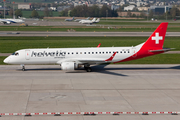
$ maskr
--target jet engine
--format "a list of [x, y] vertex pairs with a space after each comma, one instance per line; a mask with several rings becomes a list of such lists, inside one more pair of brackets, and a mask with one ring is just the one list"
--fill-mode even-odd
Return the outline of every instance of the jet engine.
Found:
[[9, 21], [6, 22], [7, 24], [11, 24], [11, 22]]
[[62, 62], [61, 65], [61, 69], [64, 70], [74, 70], [76, 68], [76, 64], [73, 62]]

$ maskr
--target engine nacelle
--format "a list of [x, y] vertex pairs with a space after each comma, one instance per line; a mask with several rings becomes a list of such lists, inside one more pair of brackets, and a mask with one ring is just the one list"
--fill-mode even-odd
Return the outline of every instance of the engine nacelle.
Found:
[[7, 24], [11, 24], [11, 22], [9, 21], [7, 21]]
[[76, 65], [75, 64], [74, 62], [62, 62], [61, 65], [61, 69], [64, 70], [74, 70]]

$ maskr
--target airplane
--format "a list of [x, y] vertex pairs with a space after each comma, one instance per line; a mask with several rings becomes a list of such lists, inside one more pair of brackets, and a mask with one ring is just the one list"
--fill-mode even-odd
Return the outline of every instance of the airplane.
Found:
[[93, 23], [99, 23], [100, 22], [100, 18], [99, 18]]
[[73, 20], [76, 22], [78, 22], [82, 20], [89, 20], [91, 18], [89, 17], [85, 19], [79, 19]]
[[95, 22], [96, 20], [96, 18], [93, 18], [93, 20], [83, 20], [79, 21], [79, 23], [86, 24], [91, 24]]
[[18, 23], [24, 23], [25, 21], [21, 19], [0, 19], [0, 22], [5, 24]]
[[72, 19], [65, 19], [65, 21], [73, 21], [74, 20], [74, 16]]
[[163, 48], [163, 45], [165, 37], [168, 24], [167, 22], [162, 22], [157, 28], [147, 40], [147, 41], [138, 45], [130, 47], [104, 47], [82, 48], [61, 48], [33, 49], [22, 49], [17, 51], [11, 55], [6, 58], [3, 62], [9, 64], [18, 64], [22, 65], [22, 69], [24, 72], [25, 68], [24, 64], [58, 64], [60, 65], [62, 70], [74, 70], [76, 69], [84, 66], [84, 68], [87, 72], [91, 72], [92, 70], [90, 66], [91, 65], [98, 65], [104, 63], [114, 63], [123, 62], [127, 61], [134, 60], [150, 56], [166, 52], [172, 49], [168, 48]]

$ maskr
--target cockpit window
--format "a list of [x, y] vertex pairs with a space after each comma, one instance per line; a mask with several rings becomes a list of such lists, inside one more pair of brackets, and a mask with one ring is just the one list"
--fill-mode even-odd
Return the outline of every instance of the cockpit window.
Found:
[[17, 53], [16, 51], [15, 56], [19, 55], [18, 51]]
[[12, 55], [15, 55], [15, 53], [12, 53]]

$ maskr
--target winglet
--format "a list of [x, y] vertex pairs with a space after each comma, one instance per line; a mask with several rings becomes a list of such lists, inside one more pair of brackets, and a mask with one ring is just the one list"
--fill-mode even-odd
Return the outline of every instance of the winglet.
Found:
[[101, 42], [97, 47], [98, 49], [101, 45]]
[[106, 61], [112, 61], [115, 56], [117, 52], [114, 52], [114, 53], [110, 58], [105, 60]]

